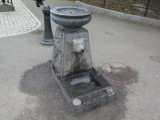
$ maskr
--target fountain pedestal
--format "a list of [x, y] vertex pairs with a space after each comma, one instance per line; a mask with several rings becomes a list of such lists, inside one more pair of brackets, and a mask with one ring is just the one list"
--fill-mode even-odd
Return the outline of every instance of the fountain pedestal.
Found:
[[85, 28], [81, 27], [86, 24], [91, 20], [91, 16], [92, 12], [87, 10], [83, 8], [73, 7], [58, 7], [50, 10], [52, 17], [53, 21], [60, 25], [56, 28], [55, 39], [53, 49], [53, 54], [52, 59], [49, 63], [51, 70], [51, 72], [58, 85], [69, 105], [73, 113], [76, 115], [95, 109], [105, 104], [114, 100], [116, 96], [115, 92], [112, 88], [110, 83], [92, 67], [92, 63], [91, 56], [89, 38], [88, 32]]
[[61, 26], [58, 26], [56, 30], [55, 36], [55, 40], [53, 49], [53, 56], [52, 63], [55, 69], [56, 74], [62, 78], [63, 77], [74, 74], [82, 72], [85, 72], [91, 69], [92, 69], [91, 57], [89, 39], [88, 32], [86, 29], [82, 28], [80, 30], [76, 31], [66, 31], [61, 28]]

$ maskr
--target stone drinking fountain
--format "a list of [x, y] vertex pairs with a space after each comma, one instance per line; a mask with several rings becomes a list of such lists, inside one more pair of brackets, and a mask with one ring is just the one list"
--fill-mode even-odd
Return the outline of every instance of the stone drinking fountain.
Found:
[[90, 47], [88, 31], [84, 28], [82, 26], [90, 22], [92, 12], [84, 8], [68, 6], [69, 7], [57, 7], [50, 10], [52, 20], [58, 25], [56, 29], [54, 40], [53, 52], [52, 59], [49, 63], [50, 69], [53, 76], [59, 87], [70, 107], [72, 112], [76, 115], [95, 109], [103, 105], [112, 101], [116, 98], [115, 92], [112, 88], [110, 83], [100, 74], [96, 71], [92, 65], [92, 63]]

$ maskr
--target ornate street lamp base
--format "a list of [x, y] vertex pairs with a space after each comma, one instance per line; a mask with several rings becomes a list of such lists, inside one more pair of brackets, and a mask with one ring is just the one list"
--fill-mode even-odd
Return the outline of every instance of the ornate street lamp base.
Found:
[[41, 41], [41, 45], [46, 46], [53, 46], [54, 42], [54, 39], [47, 40], [49, 39], [45, 40], [47, 39], [42, 39]]

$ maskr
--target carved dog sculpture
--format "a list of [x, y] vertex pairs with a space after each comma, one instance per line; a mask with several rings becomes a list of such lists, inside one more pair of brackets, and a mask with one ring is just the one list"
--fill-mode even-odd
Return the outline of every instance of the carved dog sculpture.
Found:
[[79, 38], [81, 39], [74, 39], [72, 45], [73, 43], [73, 52], [78, 53], [76, 54], [80, 54], [84, 53], [84, 43], [85, 45], [83, 38]]

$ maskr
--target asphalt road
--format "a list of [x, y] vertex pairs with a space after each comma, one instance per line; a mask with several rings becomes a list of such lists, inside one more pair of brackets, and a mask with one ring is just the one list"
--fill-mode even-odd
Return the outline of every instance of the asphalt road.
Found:
[[[48, 69], [47, 62], [51, 59], [52, 53], [52, 47], [45, 47], [40, 45], [40, 41], [43, 35], [43, 18], [40, 8], [37, 8], [32, 0], [22, 0], [22, 1], [42, 23], [40, 28], [33, 32], [22, 35], [11, 37], [1, 38], [0, 41], [0, 110], [0, 120], [104, 120], [160, 120], [160, 88], [159, 90], [160, 83], [160, 62], [152, 61], [149, 56], [160, 56], [160, 29], [131, 23], [106, 16], [94, 13], [91, 22], [85, 26], [89, 31], [93, 64], [96, 68], [100, 68], [104, 64], [110, 62], [119, 62], [129, 66], [134, 69], [137, 73], [136, 81], [129, 84], [111, 82], [117, 93], [117, 100], [114, 102], [92, 111], [76, 117], [73, 116], [70, 111], [68, 106], [58, 88]], [[74, 5], [73, 1], [57, 0], [46, 0], [46, 3], [52, 7], [57, 6]], [[57, 26], [52, 22], [53, 33]]]

